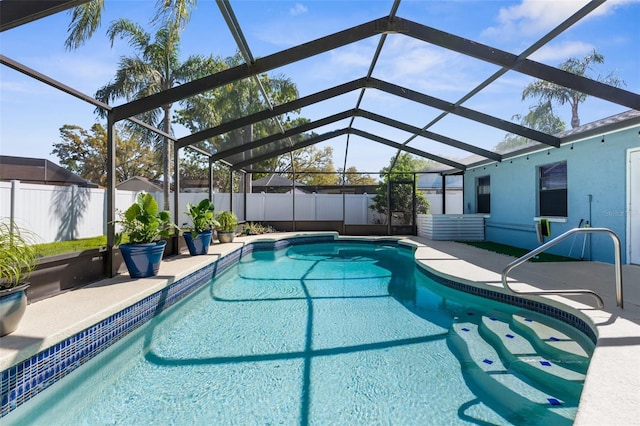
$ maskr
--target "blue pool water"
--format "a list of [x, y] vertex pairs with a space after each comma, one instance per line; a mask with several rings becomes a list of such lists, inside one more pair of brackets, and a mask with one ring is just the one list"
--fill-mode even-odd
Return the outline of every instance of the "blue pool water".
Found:
[[[244, 257], [236, 265], [2, 419], [2, 424], [55, 425], [237, 424], [400, 425], [487, 424], [572, 424], [581, 390], [580, 378], [589, 362], [557, 353], [542, 364], [562, 365], [572, 374], [566, 381], [523, 370], [489, 343], [483, 322], [505, 323], [516, 316], [545, 323], [590, 353], [592, 346], [578, 331], [558, 321], [511, 306], [448, 289], [436, 283], [416, 268], [411, 249], [388, 245], [347, 242], [342, 243], [297, 245], [277, 251], [256, 251]], [[528, 353], [524, 365], [538, 363], [535, 353]], [[511, 331], [514, 339], [525, 339], [516, 331]]]

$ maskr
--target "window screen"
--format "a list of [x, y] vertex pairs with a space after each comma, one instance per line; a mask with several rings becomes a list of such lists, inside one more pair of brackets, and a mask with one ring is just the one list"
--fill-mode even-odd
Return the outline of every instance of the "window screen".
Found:
[[566, 162], [559, 162], [539, 167], [539, 216], [552, 216], [567, 217], [567, 166]]
[[477, 179], [477, 213], [490, 213], [490, 176], [484, 176]]

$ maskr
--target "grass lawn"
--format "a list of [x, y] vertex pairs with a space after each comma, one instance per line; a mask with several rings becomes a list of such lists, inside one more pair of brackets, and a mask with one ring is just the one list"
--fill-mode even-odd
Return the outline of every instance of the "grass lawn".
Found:
[[[532, 250], [519, 248], [498, 243], [483, 241], [485, 242], [460, 242], [462, 243], [490, 251], [518, 258], [530, 252]], [[533, 262], [555, 262], [578, 261], [581, 259], [579, 259], [545, 253], [542, 253], [529, 260]]]
[[77, 252], [92, 249], [94, 249], [106, 246], [106, 236], [100, 236], [96, 237], [74, 240], [41, 244], [35, 245], [38, 257], [44, 257], [60, 255], [61, 254]]

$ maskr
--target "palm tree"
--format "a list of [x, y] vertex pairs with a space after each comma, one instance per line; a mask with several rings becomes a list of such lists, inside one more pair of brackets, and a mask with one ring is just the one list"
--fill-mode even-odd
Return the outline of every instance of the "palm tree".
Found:
[[[112, 22], [107, 32], [112, 44], [117, 37], [125, 39], [138, 55], [121, 57], [114, 80], [98, 90], [95, 96], [98, 100], [105, 102], [124, 98], [128, 101], [145, 97], [171, 88], [175, 86], [205, 75], [207, 59], [201, 56], [191, 56], [181, 64], [179, 58], [179, 47], [180, 37], [178, 25], [170, 21], [158, 30], [154, 39], [139, 25], [127, 19], [120, 19]], [[169, 103], [144, 115], [143, 119], [153, 125], [164, 130], [166, 134], [171, 134], [171, 114], [172, 104]], [[171, 149], [170, 139], [164, 137], [162, 141], [162, 151], [164, 182], [164, 207], [168, 210]]]
[[[520, 125], [552, 135], [565, 130], [565, 124], [563, 120], [555, 114], [550, 101], [541, 101], [539, 104], [531, 106], [528, 113], [524, 116], [519, 114], [512, 116], [512, 120], [518, 120]], [[528, 143], [529, 139], [523, 136], [507, 133], [503, 141], [496, 145], [495, 151], [503, 153], [510, 151], [514, 148], [521, 146]]]
[[[69, 51], [78, 48], [93, 35], [100, 25], [102, 15], [105, 5], [104, 0], [92, 0], [75, 7], [72, 12], [72, 18], [68, 28], [68, 37], [65, 41], [65, 46]], [[189, 20], [191, 10], [197, 2], [197, 0], [157, 0], [157, 9], [155, 17], [150, 21], [153, 23], [163, 22], [163, 25], [169, 22], [174, 22], [178, 27], [183, 28]]]
[[[585, 101], [588, 96], [584, 93], [555, 84], [547, 81], [538, 80], [525, 87], [522, 94], [522, 100], [531, 97], [539, 99], [540, 105], [544, 105], [545, 102], [556, 102], [563, 106], [567, 102], [571, 107], [572, 115], [571, 124], [573, 129], [580, 125], [580, 121], [578, 111], [579, 104]], [[594, 78], [587, 75], [587, 71], [592, 71], [592, 64], [600, 64], [604, 63], [604, 56], [594, 49], [591, 53], [581, 59], [577, 58], [571, 58], [560, 64], [559, 68], [565, 71], [581, 76], [591, 78], [595, 80], [616, 87], [625, 86], [625, 82], [618, 77], [614, 72], [610, 72], [606, 77], [598, 76]]]

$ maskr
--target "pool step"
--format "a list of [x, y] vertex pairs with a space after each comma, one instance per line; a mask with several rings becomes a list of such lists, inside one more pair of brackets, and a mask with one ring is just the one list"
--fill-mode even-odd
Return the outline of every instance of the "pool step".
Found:
[[448, 342], [452, 350], [459, 359], [468, 384], [475, 394], [482, 395], [483, 402], [502, 413], [508, 413], [504, 416], [512, 423], [519, 424], [529, 422], [534, 414], [537, 419], [535, 424], [572, 424], [577, 408], [577, 398], [570, 401], [561, 400], [552, 394], [539, 389], [532, 385], [503, 363], [496, 349], [486, 340], [481, 336], [478, 325], [472, 322], [457, 322], [452, 325], [449, 335]]
[[565, 361], [563, 365], [568, 368], [582, 373], [586, 373], [589, 363], [590, 355], [593, 351], [594, 346], [592, 342], [585, 338], [579, 341], [546, 324], [550, 320], [532, 312], [521, 312], [513, 315], [510, 323], [513, 330], [526, 337], [536, 348], [539, 352], [552, 359], [561, 359]]
[[528, 339], [513, 330], [510, 326], [510, 318], [500, 317], [498, 313], [491, 313], [487, 316], [482, 316], [480, 322], [478, 330], [479, 334], [497, 350], [504, 363], [511, 369], [525, 376], [550, 391], [557, 389], [578, 397], [581, 392], [585, 376], [584, 374], [560, 365], [566, 361], [559, 355], [552, 358], [543, 353], [541, 354]]

